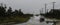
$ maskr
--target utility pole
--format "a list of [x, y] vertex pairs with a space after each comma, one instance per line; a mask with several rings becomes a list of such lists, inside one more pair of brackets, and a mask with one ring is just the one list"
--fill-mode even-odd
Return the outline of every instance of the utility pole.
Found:
[[53, 11], [55, 7], [55, 3], [57, 2], [52, 2], [53, 4]]
[[[52, 2], [53, 4], [53, 15], [54, 13], [55, 3], [57, 2]], [[54, 24], [52, 25], [56, 25], [56, 23], [54, 19], [53, 22]]]
[[45, 12], [46, 14], [46, 10], [47, 4], [45, 4]]
[[43, 12], [43, 7], [42, 9], [42, 14]]

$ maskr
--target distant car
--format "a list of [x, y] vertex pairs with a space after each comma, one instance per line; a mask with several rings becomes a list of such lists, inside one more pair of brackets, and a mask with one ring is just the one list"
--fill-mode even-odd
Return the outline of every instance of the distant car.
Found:
[[46, 20], [44, 18], [40, 18], [40, 22], [44, 22]]

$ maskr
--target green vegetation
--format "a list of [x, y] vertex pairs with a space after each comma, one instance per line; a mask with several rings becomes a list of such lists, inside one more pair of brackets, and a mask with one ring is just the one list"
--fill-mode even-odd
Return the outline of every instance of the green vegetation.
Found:
[[26, 22], [30, 19], [31, 16], [32, 18], [33, 14], [24, 14], [21, 10], [21, 9], [13, 11], [12, 12], [12, 8], [10, 6], [9, 8], [6, 12], [7, 6], [5, 5], [1, 5], [0, 8], [0, 24], [5, 23], [13, 22], [17, 23], [21, 23]]
[[51, 9], [51, 11], [48, 11], [50, 12], [43, 14], [39, 14], [47, 18], [58, 19], [60, 19], [60, 10], [58, 9], [53, 9], [55, 10]]

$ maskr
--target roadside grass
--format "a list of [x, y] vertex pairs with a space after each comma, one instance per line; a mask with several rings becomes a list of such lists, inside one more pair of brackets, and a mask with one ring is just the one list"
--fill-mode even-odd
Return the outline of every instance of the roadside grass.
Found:
[[0, 24], [5, 23], [13, 22], [18, 23], [22, 23], [26, 22], [31, 18], [29, 17], [25, 17], [25, 18], [21, 16], [22, 17], [18, 16], [14, 16], [16, 17], [11, 16], [10, 18], [8, 17], [4, 18], [0, 18]]

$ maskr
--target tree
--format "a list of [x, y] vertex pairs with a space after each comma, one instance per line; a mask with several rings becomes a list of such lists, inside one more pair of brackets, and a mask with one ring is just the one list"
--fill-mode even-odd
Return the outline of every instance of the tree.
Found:
[[18, 15], [18, 10], [15, 10], [13, 13], [14, 16]]
[[1, 2], [0, 11], [0, 16], [5, 16], [6, 10], [5, 6], [4, 8], [2, 3]]
[[8, 16], [9, 16], [13, 15], [11, 14], [12, 12], [12, 8], [10, 6], [7, 12]]
[[51, 18], [60, 19], [60, 9], [53, 9], [55, 10], [51, 9], [52, 10], [47, 13], [41, 15], [47, 18]]
[[21, 15], [19, 16], [23, 15], [23, 12], [21, 10], [20, 8], [18, 12], [20, 13], [17, 15]]

